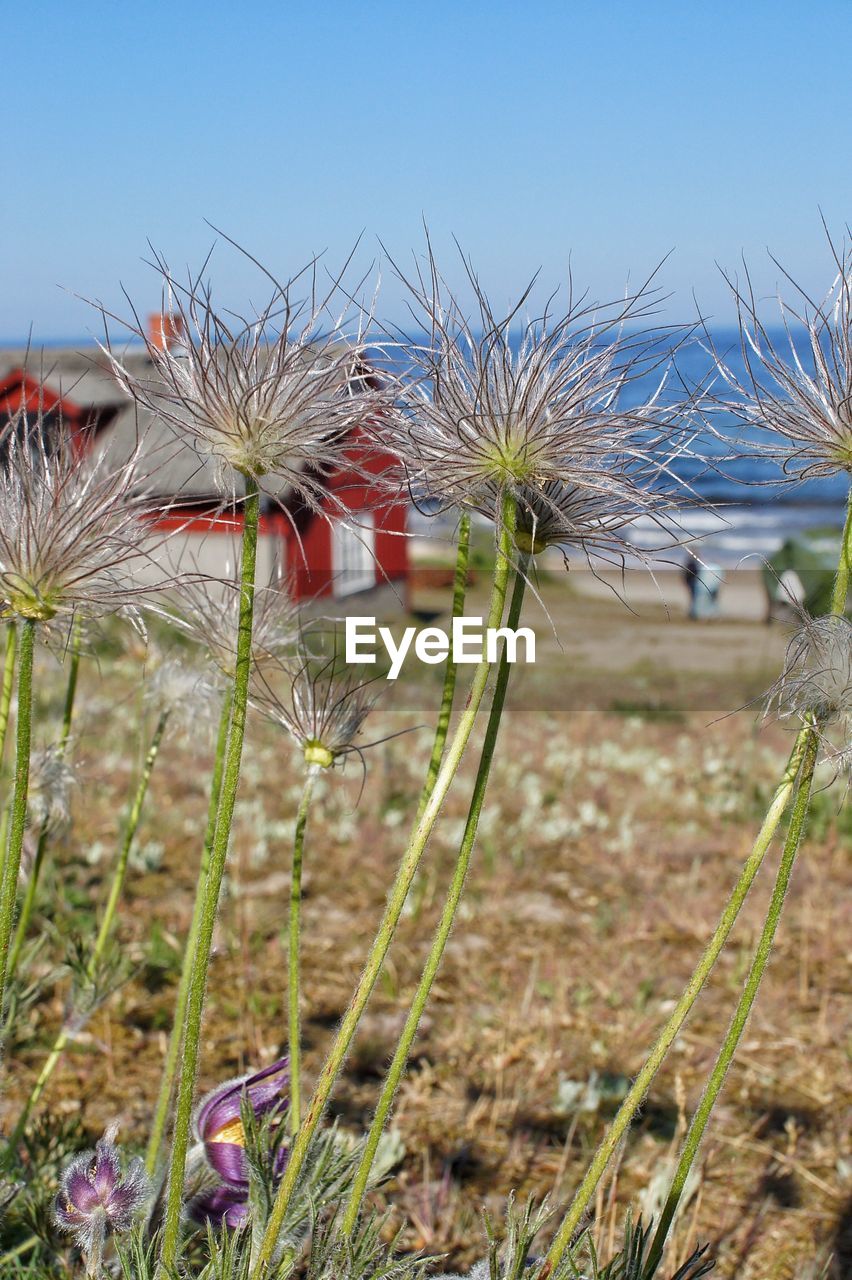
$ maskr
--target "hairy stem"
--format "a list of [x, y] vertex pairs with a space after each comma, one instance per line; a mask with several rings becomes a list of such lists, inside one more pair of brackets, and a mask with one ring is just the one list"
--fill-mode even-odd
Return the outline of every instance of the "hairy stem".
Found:
[[183, 1054], [179, 1079], [160, 1259], [162, 1273], [175, 1265], [182, 1212], [184, 1174], [189, 1141], [208, 967], [239, 782], [251, 671], [253, 614], [259, 516], [259, 493], [257, 482], [246, 476], [242, 549], [240, 608], [229, 734], [223, 773], [220, 802], [209, 866], [202, 892], [203, 902], [188, 989], [183, 1039]]
[[[813, 724], [805, 727], [799, 735], [805, 746], [798, 788], [780, 864], [763, 929], [753, 957], [748, 977], [718, 1057], [686, 1136], [670, 1190], [657, 1227], [644, 1274], [650, 1278], [658, 1265], [691, 1168], [754, 1003], [772, 948], [809, 807], [813, 778], [819, 750], [819, 725]], [[838, 564], [831, 601], [831, 614], [838, 617], [844, 614], [848, 595], [852, 557], [852, 490], [850, 490]]]
[[21, 951], [24, 945], [35, 905], [41, 872], [47, 849], [49, 831], [47, 819], [42, 824], [35, 853], [15, 931], [15, 935], [10, 949], [7, 974], [11, 977], [16, 971]]
[[72, 625], [69, 668], [63, 712], [62, 732], [59, 745], [61, 754], [64, 756], [70, 736], [78, 681], [82, 640], [82, 625], [78, 618]]
[[[421, 817], [435, 784], [442, 759], [453, 708], [457, 674], [457, 664], [453, 661], [451, 650], [446, 662], [441, 702], [432, 751], [417, 811], [417, 820]], [[453, 590], [452, 619], [461, 618], [465, 602], [469, 556], [471, 519], [469, 513], [463, 513], [460, 520]]]
[[[322, 1070], [285, 1170], [252, 1271], [252, 1280], [261, 1280], [268, 1272], [292, 1193], [302, 1169], [312, 1140], [382, 966], [396, 929], [413, 879], [438, 815], [460, 763], [485, 693], [491, 665], [483, 660], [476, 666], [467, 703], [448, 747], [427, 805], [416, 823], [390, 892], [386, 908], [366, 964]], [[514, 498], [508, 497], [504, 500], [498, 540], [497, 555], [487, 623], [488, 627], [497, 627], [503, 614], [510, 566], [510, 558], [516, 511]]]
[[309, 767], [301, 798], [296, 821], [292, 862], [289, 922], [288, 983], [288, 1015], [289, 1021], [288, 1048], [290, 1063], [290, 1131], [294, 1136], [298, 1131], [300, 1124], [300, 1021], [299, 1007], [300, 987], [300, 925], [302, 872], [304, 840], [311, 798], [319, 767], [315, 765]]
[[[128, 815], [125, 832], [107, 906], [97, 939], [87, 968], [90, 978], [96, 974], [98, 964], [108, 941], [125, 877], [130, 850], [138, 827], [148, 784], [168, 718], [168, 712], [164, 712], [160, 717]], [[30, 1115], [37, 1104], [71, 1037], [70, 1023], [66, 1022], [60, 1029], [33, 1087], [20, 1113], [9, 1141], [9, 1149], [14, 1151], [24, 1134]]]
[[[36, 900], [50, 833], [48, 818], [41, 825], [35, 854], [19, 916], [9, 957], [8, 970], [9, 977], [15, 973], [22, 948], [25, 942]], [[60, 760], [65, 757], [70, 736], [78, 680], [81, 645], [81, 624], [76, 620], [72, 628], [69, 668], [63, 712], [62, 733], [57, 747]]]
[[[492, 764], [509, 681], [510, 667], [504, 642], [479, 765], [462, 840], [445, 904], [422, 975], [386, 1078], [357, 1171], [342, 1222], [341, 1232], [345, 1239], [354, 1231], [378, 1146], [451, 931], [466, 879]], [[526, 584], [527, 557], [524, 557], [517, 571], [506, 624], [511, 630], [518, 627]]]
[[852, 488], [850, 488], [847, 504], [847, 513], [842, 538], [840, 555], [833, 590], [830, 610], [833, 615], [840, 616], [844, 615], [849, 591], [850, 579], [850, 571], [852, 571]]
[[17, 887], [26, 820], [30, 762], [32, 723], [32, 695], [35, 629], [36, 623], [30, 619], [25, 619], [21, 628], [18, 670], [18, 691], [15, 778], [8, 845], [6, 852], [0, 889], [0, 1012], [4, 1006], [8, 956], [17, 895]]
[[91, 1246], [84, 1254], [87, 1280], [99, 1280], [103, 1272], [103, 1250], [105, 1235], [105, 1225], [99, 1224], [93, 1234]]
[[17, 624], [12, 620], [8, 625], [7, 631], [2, 680], [0, 688], [0, 768], [2, 766], [14, 684], [14, 674], [17, 643]]
[[131, 849], [138, 829], [151, 776], [169, 718], [169, 710], [164, 710], [160, 715], [145, 759], [137, 787], [128, 811], [123, 839], [106, 907], [89, 965], [90, 976], [94, 974], [108, 942], [118, 904], [124, 885]]
[[665, 1242], [704, 1133], [752, 1009], [770, 956], [809, 808], [812, 784], [820, 737], [815, 729], [810, 729], [808, 735], [798, 788], [780, 864], [765, 921], [744, 988], [710, 1077], [688, 1130], [669, 1193], [660, 1217], [644, 1272], [645, 1277], [652, 1277], [661, 1258]]
[[648, 1056], [612, 1121], [592, 1160], [548, 1253], [548, 1260], [554, 1268], [561, 1259], [577, 1228], [612, 1156], [639, 1108], [650, 1085], [706, 982], [726, 942], [788, 806], [807, 741], [807, 730], [802, 730], [795, 743], [783, 775], [752, 849], [729, 898], [716, 928], [670, 1017], [661, 1031]]
[[[547, 1255], [548, 1273], [557, 1265], [571, 1241], [612, 1155], [639, 1107], [649, 1086], [707, 979], [726, 941], [790, 801], [798, 774], [813, 735], [812, 726], [805, 726], [800, 731], [751, 853], [743, 869], [714, 934], [678, 1003], [637, 1076], [595, 1154]], [[850, 580], [849, 571], [852, 560], [852, 489], [850, 491], [838, 565], [831, 603], [831, 614], [841, 614], [844, 609]]]
[[231, 698], [226, 696], [222, 703], [211, 786], [203, 851], [195, 895], [193, 913], [185, 945], [172, 1025], [160, 1083], [160, 1087], [145, 1158], [147, 1172], [153, 1176], [157, 1166], [165, 1134], [180, 1054], [192, 966], [204, 904], [203, 890], [209, 866], [219, 806], [231, 711]]
[[8, 1140], [8, 1153], [14, 1154], [25, 1132], [30, 1116], [40, 1100], [43, 1093], [71, 1038], [71, 1028], [67, 1020], [60, 1029], [16, 1121], [15, 1126]]

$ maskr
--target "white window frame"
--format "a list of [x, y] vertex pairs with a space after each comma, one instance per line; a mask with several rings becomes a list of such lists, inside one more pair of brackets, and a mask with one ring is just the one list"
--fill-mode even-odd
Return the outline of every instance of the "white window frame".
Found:
[[333, 587], [334, 595], [340, 598], [370, 589], [376, 585], [375, 534], [375, 521], [372, 513], [359, 513], [357, 523], [350, 527], [339, 521], [334, 521], [331, 526]]

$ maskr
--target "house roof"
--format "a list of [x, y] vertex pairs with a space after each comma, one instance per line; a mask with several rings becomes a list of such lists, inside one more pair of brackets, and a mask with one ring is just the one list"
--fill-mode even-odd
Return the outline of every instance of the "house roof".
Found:
[[[192, 437], [180, 438], [173, 427], [163, 422], [154, 412], [136, 404], [118, 384], [104, 354], [95, 346], [86, 351], [64, 348], [37, 350], [20, 347], [0, 348], [0, 382], [16, 370], [24, 370], [65, 401], [82, 410], [90, 409], [103, 420], [97, 431], [98, 447], [107, 451], [116, 466], [129, 459], [141, 447], [143, 485], [147, 492], [172, 502], [178, 497], [192, 501], [219, 498], [215, 461], [202, 455]], [[137, 377], [153, 376], [153, 365], [144, 347], [130, 346], [117, 354], [125, 368]], [[271, 473], [263, 477], [262, 490], [285, 505], [293, 496], [292, 486], [284, 476]], [[235, 476], [234, 496], [241, 497], [244, 490], [242, 478]], [[115, 411], [102, 416], [103, 409]]]
[[98, 408], [109, 405], [118, 406], [126, 402], [126, 397], [105, 366], [103, 354], [95, 347], [88, 354], [69, 348], [44, 349], [37, 351], [23, 347], [0, 348], [0, 380], [19, 370], [46, 385], [63, 399], [81, 408]]

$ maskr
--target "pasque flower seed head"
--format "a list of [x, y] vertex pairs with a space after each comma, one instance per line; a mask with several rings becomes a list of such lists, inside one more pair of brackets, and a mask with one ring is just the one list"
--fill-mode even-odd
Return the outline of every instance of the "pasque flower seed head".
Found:
[[738, 456], [752, 454], [773, 459], [791, 480], [852, 471], [852, 248], [844, 244], [840, 250], [828, 239], [837, 275], [823, 299], [814, 302], [777, 262], [796, 300], [792, 305], [779, 297], [781, 337], [774, 336], [762, 319], [747, 268], [742, 287], [733, 277], [726, 277], [737, 305], [744, 376], [737, 375], [726, 360], [714, 352], [717, 367], [725, 383], [736, 393], [733, 399], [719, 400], [719, 406], [749, 432], [745, 441], [737, 441]]
[[[246, 317], [214, 306], [211, 286], [190, 275], [185, 285], [178, 282], [161, 257], [154, 262], [164, 284], [165, 329], [182, 338], [175, 342], [156, 341], [136, 319], [129, 327], [146, 345], [151, 371], [140, 373], [107, 343], [105, 349], [120, 384], [140, 404], [170, 426], [179, 438], [192, 440], [201, 456], [213, 460], [222, 492], [233, 492], [237, 475], [259, 480], [274, 472], [279, 486], [289, 484], [302, 501], [316, 508], [327, 494], [321, 480], [339, 461], [346, 434], [381, 410], [389, 398], [375, 380], [364, 377], [363, 335], [360, 322], [347, 326], [346, 313], [337, 317], [330, 311], [342, 277], [334, 278], [326, 290], [318, 290], [316, 262], [281, 285], [264, 272], [273, 289], [267, 305]], [[304, 281], [308, 281], [307, 297], [297, 297]]]
[[[549, 302], [539, 318], [522, 320], [533, 285], [506, 311], [498, 314], [468, 262], [464, 262], [474, 299], [472, 319], [441, 279], [430, 246], [426, 271], [405, 282], [411, 294], [413, 312], [428, 337], [408, 345], [412, 377], [402, 385], [401, 411], [391, 422], [393, 446], [404, 464], [412, 493], [455, 505], [499, 512], [501, 496], [508, 491], [529, 505], [532, 495], [550, 493], [541, 508], [557, 509], [566, 496], [595, 505], [589, 527], [611, 527], [648, 505], [663, 511], [662, 490], [651, 504], [639, 482], [649, 475], [665, 480], [669, 458], [684, 448], [693, 402], [665, 405], [663, 395], [673, 336], [667, 331], [624, 329], [647, 316], [656, 300], [649, 288], [616, 303], [593, 306], [571, 294], [562, 316], [552, 315]], [[660, 369], [655, 394], [633, 406], [625, 404], [631, 385]]]
[[29, 415], [21, 411], [0, 434], [0, 608], [8, 614], [45, 623], [59, 617], [105, 615], [131, 606], [149, 590], [142, 570], [150, 570], [150, 527], [143, 519], [147, 507], [137, 492], [140, 482], [136, 455], [118, 468], [111, 468], [105, 454], [81, 454], [68, 432], [48, 430], [41, 414]]

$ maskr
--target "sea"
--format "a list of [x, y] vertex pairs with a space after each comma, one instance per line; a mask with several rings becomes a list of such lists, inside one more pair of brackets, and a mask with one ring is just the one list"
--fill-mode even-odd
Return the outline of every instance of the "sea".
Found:
[[[786, 539], [814, 530], [842, 530], [849, 480], [845, 473], [823, 478], [791, 481], [769, 457], [735, 456], [752, 453], [758, 439], [765, 445], [772, 440], [768, 432], [745, 432], [735, 419], [716, 411], [712, 416], [714, 430], [724, 438], [718, 439], [698, 425], [689, 452], [700, 456], [683, 458], [673, 463], [672, 471], [689, 495], [678, 511], [677, 522], [689, 544], [703, 560], [724, 567], [755, 567], [773, 555]], [[696, 342], [680, 345], [675, 356], [679, 377], [687, 387], [704, 384], [713, 373], [713, 361], [705, 344]], [[738, 332], [714, 331], [711, 342], [735, 377], [747, 383]], [[662, 550], [660, 529], [650, 521], [638, 520], [625, 531], [630, 542], [643, 551]], [[630, 385], [621, 404], [630, 408], [651, 396], [660, 383], [661, 371], [658, 367]], [[784, 333], [770, 334], [779, 351], [789, 351], [789, 341]], [[431, 523], [414, 512], [413, 528], [427, 534]], [[717, 377], [713, 389], [719, 397], [730, 399], [732, 394]], [[806, 344], [799, 350], [805, 369], [809, 368]]]

